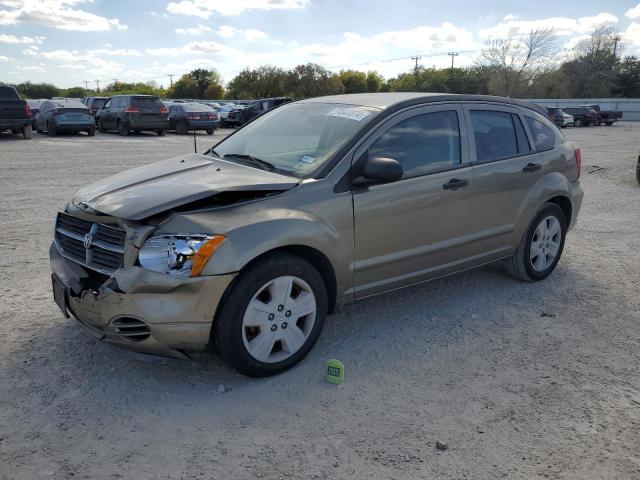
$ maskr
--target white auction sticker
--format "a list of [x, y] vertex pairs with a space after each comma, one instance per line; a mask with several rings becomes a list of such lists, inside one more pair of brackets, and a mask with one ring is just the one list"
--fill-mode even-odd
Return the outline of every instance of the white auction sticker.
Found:
[[358, 122], [370, 115], [370, 112], [351, 108], [335, 108], [327, 113], [327, 116], [331, 116], [349, 119], [351, 120], [358, 121]]

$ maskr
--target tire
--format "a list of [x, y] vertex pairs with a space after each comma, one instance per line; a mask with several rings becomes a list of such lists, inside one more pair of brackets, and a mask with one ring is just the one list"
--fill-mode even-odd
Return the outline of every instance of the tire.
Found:
[[96, 130], [95, 128], [89, 128], [91, 129], [87, 130], [88, 136], [92, 136], [91, 137], [95, 136]]
[[[510, 276], [520, 280], [529, 282], [541, 280], [549, 276], [556, 266], [561, 257], [564, 245], [567, 227], [566, 219], [562, 210], [558, 205], [547, 202], [534, 218], [513, 255], [504, 261], [505, 269]], [[545, 243], [544, 239], [539, 239], [540, 235], [538, 229], [544, 220], [548, 226], [554, 225], [550, 219], [555, 219], [558, 223], [559, 229], [557, 235], [550, 236], [550, 241]], [[545, 246], [541, 254], [532, 258], [534, 244]], [[555, 257], [549, 259], [547, 252], [552, 252], [551, 246], [556, 243]], [[551, 228], [546, 234], [550, 235]], [[551, 260], [547, 265], [546, 260]], [[544, 259], [540, 258], [544, 254]]]
[[595, 126], [601, 126], [602, 122], [602, 120], [600, 119], [596, 119], [594, 123]]
[[574, 126], [577, 127], [582, 127], [583, 125], [583, 120], [578, 118], [574, 120]]
[[213, 135], [215, 131], [215, 129], [213, 129], [209, 128], [211, 129], [206, 129], [207, 136], [208, 135]]
[[107, 131], [102, 124], [102, 122], [98, 120], [97, 124], [97, 128], [100, 133], [106, 133]]
[[158, 136], [165, 136], [165, 132], [166, 134], [165, 130], [158, 130], [157, 133]]
[[125, 123], [120, 121], [117, 122], [117, 127], [119, 135], [124, 136], [128, 136], [130, 132], [129, 131], [128, 127], [126, 127]]
[[187, 133], [188, 131], [188, 127], [182, 122], [178, 122], [176, 125], [176, 134], [183, 135]]
[[612, 126], [614, 122], [608, 121], [604, 123], [606, 124], [604, 125], [608, 126]]
[[32, 125], [30, 124], [26, 126], [25, 126], [22, 131], [24, 140], [25, 139], [32, 139], [33, 133]]
[[[265, 377], [280, 373], [294, 366], [306, 356], [316, 342], [324, 326], [328, 303], [326, 286], [319, 272], [304, 258], [285, 253], [274, 253], [259, 259], [241, 272], [229, 289], [219, 307], [212, 330], [212, 343], [223, 359], [243, 374], [252, 377]], [[293, 324], [296, 306], [295, 301], [300, 295], [305, 295], [307, 308], [315, 306], [315, 316], [311, 313], [301, 316]], [[264, 350], [254, 346], [254, 352], [261, 350], [266, 353], [266, 361], [250, 354], [250, 344], [264, 334], [266, 341]], [[287, 285], [288, 279], [292, 282], [279, 291], [291, 293], [282, 296], [287, 300], [279, 300], [271, 297], [268, 285]], [[297, 348], [288, 353], [288, 337]], [[252, 321], [263, 323], [265, 327], [248, 325]], [[260, 305], [260, 310], [249, 308], [251, 302]], [[296, 290], [298, 295], [291, 297]]]
[[47, 133], [49, 137], [56, 137], [57, 133], [55, 129], [51, 127], [50, 122], [47, 122]]

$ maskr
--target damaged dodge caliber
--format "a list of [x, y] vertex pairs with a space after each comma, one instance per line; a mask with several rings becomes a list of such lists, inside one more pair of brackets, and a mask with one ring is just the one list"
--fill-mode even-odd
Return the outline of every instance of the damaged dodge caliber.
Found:
[[560, 259], [568, 229], [575, 223], [584, 196], [579, 183], [581, 151], [569, 143], [538, 106], [499, 97], [412, 93], [383, 93], [322, 97], [285, 104], [253, 120], [203, 154], [188, 154], [116, 174], [79, 190], [57, 216], [50, 256], [54, 299], [66, 317], [74, 316], [91, 335], [119, 346], [141, 352], [182, 358], [211, 347], [242, 374], [264, 376], [279, 373], [296, 364], [310, 351], [322, 331], [326, 316], [346, 303], [500, 260], [510, 275], [527, 282], [547, 278]]

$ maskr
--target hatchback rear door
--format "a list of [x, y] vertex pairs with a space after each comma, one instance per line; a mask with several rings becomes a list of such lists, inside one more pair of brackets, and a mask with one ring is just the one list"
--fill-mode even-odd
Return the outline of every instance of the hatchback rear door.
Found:
[[132, 97], [130, 103], [130, 108], [132, 119], [132, 123], [150, 123], [155, 124], [160, 123], [167, 118], [167, 113], [162, 113], [161, 110], [165, 110], [164, 105], [158, 98], [150, 97]]
[[462, 108], [454, 104], [413, 108], [392, 117], [367, 139], [355, 154], [355, 164], [373, 156], [393, 158], [403, 165], [403, 178], [392, 183], [364, 187], [353, 186], [354, 226], [355, 240], [354, 285], [356, 297], [360, 298], [383, 291], [411, 284], [455, 270], [464, 263], [465, 254], [464, 245], [470, 232], [473, 177], [468, 157], [465, 123]]

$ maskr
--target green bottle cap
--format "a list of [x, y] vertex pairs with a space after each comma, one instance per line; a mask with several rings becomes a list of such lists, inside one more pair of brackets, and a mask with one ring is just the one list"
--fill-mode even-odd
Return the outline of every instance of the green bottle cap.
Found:
[[345, 367], [343, 363], [339, 360], [331, 359], [326, 362], [327, 371], [326, 372], [325, 380], [330, 383], [337, 385], [342, 383], [344, 379]]

